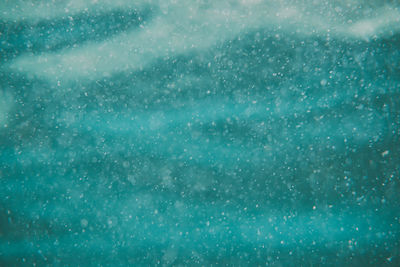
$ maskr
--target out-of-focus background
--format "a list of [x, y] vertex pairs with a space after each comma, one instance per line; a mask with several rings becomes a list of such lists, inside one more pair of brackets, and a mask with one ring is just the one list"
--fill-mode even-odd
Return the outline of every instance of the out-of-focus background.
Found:
[[341, 266], [400, 265], [400, 5], [398, 1], [335, 0], [331, 1], [259, 0], [162, 0], [146, 1], [110, 0], [76, 0], [48, 1], [2, 0], [0, 4], [0, 266], [128, 266], [168, 265], [301, 266], [330, 265]]

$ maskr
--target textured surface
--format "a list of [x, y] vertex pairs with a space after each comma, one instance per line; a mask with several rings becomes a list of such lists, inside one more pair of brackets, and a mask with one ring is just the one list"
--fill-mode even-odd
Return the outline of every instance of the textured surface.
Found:
[[112, 266], [141, 265], [257, 265], [290, 266], [335, 265], [339, 266], [400, 265], [400, 180], [400, 10], [395, 1], [301, 1], [199, 1], [70, 1], [4, 1], [0, 8], [0, 265]]

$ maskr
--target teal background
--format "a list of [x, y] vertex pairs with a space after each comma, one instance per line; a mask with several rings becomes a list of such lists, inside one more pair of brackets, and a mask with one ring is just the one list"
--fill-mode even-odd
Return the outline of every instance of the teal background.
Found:
[[[147, 55], [153, 59], [139, 68], [115, 67], [111, 73], [62, 74], [62, 60], [50, 63], [49, 68], [56, 70], [56, 81], [44, 75], [39, 63], [26, 71], [19, 59], [34, 58], [43, 54], [62, 55], [90, 43], [99, 45], [122, 34], [141, 31], [141, 26], [163, 16], [160, 7], [150, 2], [140, 9], [121, 8], [80, 11], [72, 15], [11, 21], [3, 17], [0, 23], [0, 216], [0, 266], [126, 266], [171, 265], [298, 266], [333, 265], [337, 266], [400, 265], [400, 191], [399, 174], [400, 150], [400, 34], [393, 29], [372, 38], [353, 38], [341, 35], [303, 34], [274, 24], [248, 28], [200, 49], [164, 54], [156, 51]], [[360, 11], [354, 19], [362, 13], [363, 6], [351, 8]], [[2, 11], [10, 10], [10, 4], [1, 6]]]

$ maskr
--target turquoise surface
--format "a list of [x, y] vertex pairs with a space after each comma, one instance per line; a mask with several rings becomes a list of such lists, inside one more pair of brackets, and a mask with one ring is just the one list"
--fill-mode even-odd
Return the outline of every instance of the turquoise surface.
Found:
[[5, 1], [0, 7], [0, 266], [150, 266], [154, 265], [213, 266], [320, 266], [400, 266], [400, 8], [396, 1], [335, 1], [316, 3], [312, 1], [207, 1], [69, 1], [56, 3], [49, 1]]

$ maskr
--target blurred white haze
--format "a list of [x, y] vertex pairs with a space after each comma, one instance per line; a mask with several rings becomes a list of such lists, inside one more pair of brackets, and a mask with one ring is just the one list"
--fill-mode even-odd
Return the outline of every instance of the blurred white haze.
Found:
[[313, 35], [326, 36], [327, 41], [332, 37], [339, 37], [354, 41], [358, 39], [368, 40], [392, 35], [400, 30], [400, 11], [397, 6], [391, 5], [391, 1], [339, 0], [326, 1], [310, 0], [305, 1], [271, 0], [223, 0], [219, 1], [201, 0], [166, 0], [144, 1], [109, 0], [101, 1], [94, 0], [36, 1], [7, 1], [0, 3], [1, 19], [13, 21], [31, 21], [61, 17], [67, 17], [83, 11], [95, 12], [96, 9], [103, 11], [132, 8], [139, 11], [149, 8], [156, 9], [157, 18], [143, 23], [139, 29], [134, 29], [129, 32], [124, 32], [102, 43], [89, 43], [69, 49], [62, 53], [45, 53], [38, 55], [25, 55], [10, 63], [10, 67], [55, 81], [66, 81], [80, 77], [86, 79], [96, 79], [103, 76], [111, 75], [115, 72], [141, 69], [158, 58], [168, 58], [195, 50], [207, 49], [241, 34], [259, 28], [276, 30], [290, 34], [309, 36]]

